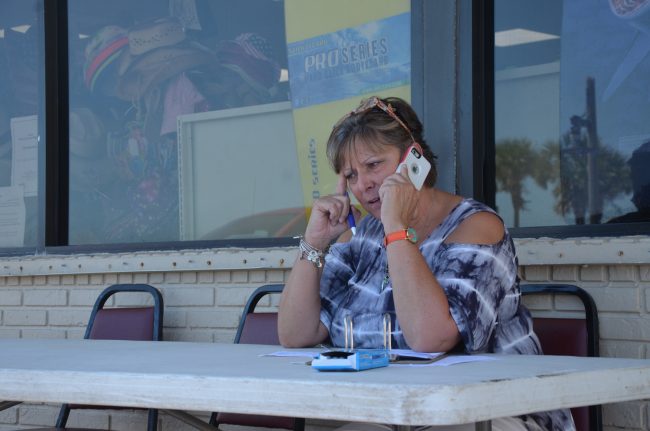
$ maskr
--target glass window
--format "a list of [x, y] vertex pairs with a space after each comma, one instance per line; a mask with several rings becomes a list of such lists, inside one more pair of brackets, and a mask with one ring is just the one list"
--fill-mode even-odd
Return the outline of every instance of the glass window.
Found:
[[39, 158], [44, 152], [43, 142], [40, 138], [39, 113], [43, 111], [43, 28], [42, 1], [7, 0], [0, 7], [0, 247], [12, 247], [36, 246], [38, 233], [39, 189]]
[[551, 226], [650, 221], [650, 123], [646, 120], [650, 111], [648, 78], [650, 66], [650, 2], [612, 0], [595, 2], [588, 0], [550, 0], [542, 2], [522, 2], [518, 0], [495, 0], [495, 118], [497, 207], [510, 226]]
[[294, 236], [304, 232], [307, 212], [314, 197], [334, 191], [335, 183], [323, 150], [331, 127], [338, 117], [366, 94], [379, 93], [410, 98], [410, 2], [389, 0], [339, 1], [268, 0], [222, 1], [193, 0], [69, 0], [70, 103], [70, 171], [69, 244], [90, 244]]

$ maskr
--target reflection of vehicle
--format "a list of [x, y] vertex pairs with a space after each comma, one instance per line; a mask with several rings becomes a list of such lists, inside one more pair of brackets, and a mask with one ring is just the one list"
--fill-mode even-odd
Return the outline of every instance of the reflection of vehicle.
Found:
[[226, 239], [249, 238], [290, 237], [304, 234], [306, 227], [309, 208], [300, 207], [270, 211], [246, 216], [227, 223], [203, 235], [201, 239], [206, 240]]

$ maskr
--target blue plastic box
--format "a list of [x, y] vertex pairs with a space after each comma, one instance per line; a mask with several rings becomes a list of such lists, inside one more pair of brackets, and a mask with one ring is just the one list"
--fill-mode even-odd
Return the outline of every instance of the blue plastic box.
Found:
[[322, 353], [316, 358], [312, 360], [312, 367], [320, 371], [358, 371], [375, 368], [388, 366], [390, 357], [389, 352], [383, 349], [358, 349], [356, 350], [335, 350]]

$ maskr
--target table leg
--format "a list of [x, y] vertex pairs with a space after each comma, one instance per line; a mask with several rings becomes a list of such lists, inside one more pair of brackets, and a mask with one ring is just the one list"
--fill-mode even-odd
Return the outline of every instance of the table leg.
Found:
[[22, 402], [14, 401], [0, 401], [0, 411], [7, 409], [21, 403]]
[[190, 425], [199, 430], [206, 431], [213, 431], [217, 430], [217, 428], [201, 420], [194, 416], [183, 411], [175, 410], [160, 410], [163, 412], [173, 417]]

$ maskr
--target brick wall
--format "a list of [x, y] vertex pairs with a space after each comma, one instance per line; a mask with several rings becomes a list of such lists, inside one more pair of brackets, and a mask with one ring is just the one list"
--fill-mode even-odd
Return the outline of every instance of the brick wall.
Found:
[[[106, 257], [105, 268], [166, 265], [173, 267], [175, 271], [135, 272], [76, 273], [47, 274], [58, 265], [75, 268], [97, 264], [98, 256], [80, 261], [78, 257], [50, 257], [45, 263], [38, 257], [8, 259], [0, 261], [6, 273], [0, 272], [0, 338], [81, 338], [96, 296], [106, 286], [116, 283], [146, 283], [156, 286], [162, 291], [165, 302], [164, 336], [168, 340], [232, 343], [243, 305], [251, 292], [261, 284], [284, 282], [290, 269], [287, 264], [293, 261], [295, 249], [249, 253], [234, 250], [222, 259], [216, 256], [201, 268], [196, 268], [196, 256], [184, 257], [186, 264], [174, 252], [168, 261], [161, 263], [160, 256], [135, 256], [133, 261], [125, 261], [124, 256], [115, 257], [120, 263], [111, 262], [111, 257]], [[650, 264], [634, 257], [616, 264], [584, 263], [583, 249], [577, 248], [577, 257], [547, 250], [554, 245], [543, 243], [536, 248], [527, 243], [520, 247], [520, 274], [523, 281], [531, 283], [549, 281], [576, 284], [586, 289], [594, 298], [599, 309], [602, 356], [642, 358], [650, 357], [647, 345], [650, 340], [650, 273]], [[104, 429], [145, 430], [145, 414], [138, 412], [76, 411], [71, 415], [70, 426], [85, 426]], [[604, 409], [605, 430], [643, 430], [649, 428], [650, 405], [648, 401], [608, 404]], [[0, 431], [21, 427], [52, 426], [59, 409], [54, 405], [23, 404], [0, 412]], [[527, 304], [534, 315], [578, 315], [579, 304], [567, 298], [548, 299], [526, 298]], [[193, 429], [164, 414], [160, 417], [161, 431]], [[310, 431], [331, 429], [336, 423], [321, 421], [307, 421]], [[546, 258], [548, 262], [540, 266], [539, 254], [556, 254], [556, 259]], [[119, 305], [135, 305], [147, 299], [136, 299]], [[278, 305], [267, 300], [261, 306], [272, 307]], [[82, 262], [69, 266], [69, 259]], [[207, 421], [207, 413], [199, 414]], [[19, 267], [24, 274], [15, 274]]]

